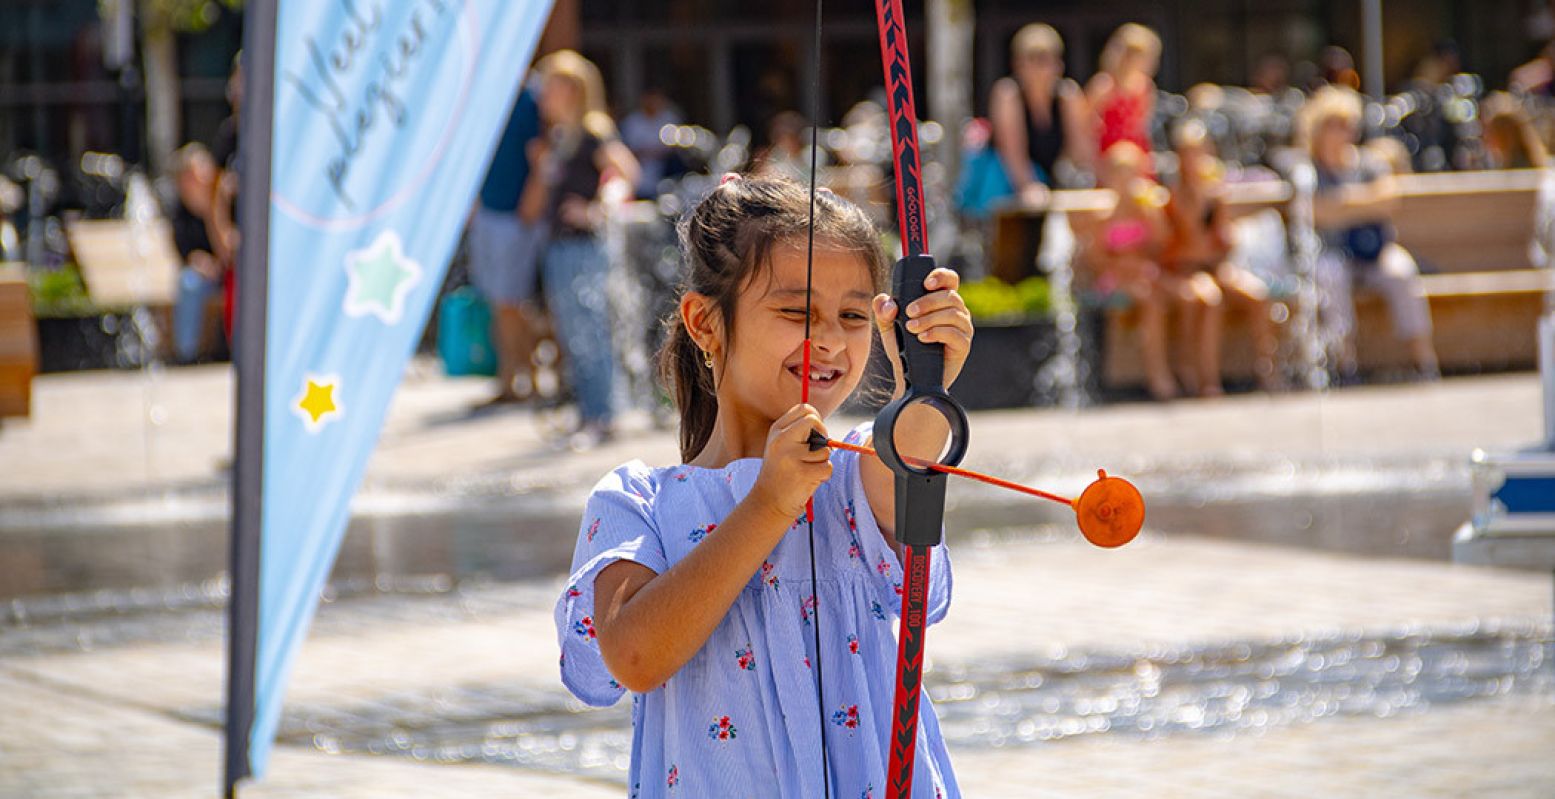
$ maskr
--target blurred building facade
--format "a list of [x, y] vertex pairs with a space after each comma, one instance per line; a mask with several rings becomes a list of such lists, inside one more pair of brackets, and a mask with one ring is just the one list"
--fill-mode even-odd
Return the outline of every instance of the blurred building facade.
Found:
[[[764, 121], [779, 110], [811, 108], [814, 77], [812, 2], [741, 3], [730, 0], [589, 0], [582, 9], [581, 50], [603, 68], [615, 107], [628, 110], [642, 90], [651, 86], [663, 88], [691, 120], [718, 130], [745, 123], [760, 133]], [[1360, 59], [1363, 39], [1360, 2], [1338, 0], [926, 0], [972, 6], [975, 14], [974, 109], [983, 115], [989, 86], [1008, 69], [1008, 42], [1019, 27], [1037, 20], [1051, 24], [1065, 37], [1068, 73], [1083, 80], [1093, 72], [1105, 39], [1121, 23], [1136, 20], [1161, 32], [1165, 48], [1159, 84], [1177, 92], [1201, 81], [1245, 85], [1256, 62], [1267, 53], [1280, 53], [1294, 64], [1313, 59], [1329, 43], [1346, 47]], [[1404, 80], [1436, 42], [1452, 38], [1460, 48], [1465, 69], [1483, 74], [1489, 86], [1502, 86], [1510, 69], [1532, 57], [1554, 32], [1544, 0], [1383, 0], [1385, 72], [1389, 88]], [[872, 3], [826, 4], [821, 90], [823, 111], [833, 122], [881, 81], [876, 25]], [[920, 97], [925, 83], [923, 3], [908, 3], [909, 27]]]
[[[684, 110], [686, 119], [720, 131], [744, 123], [761, 135], [766, 121], [779, 111], [809, 108], [816, 82], [810, 0], [749, 3], [720, 0], [561, 0], [569, 18], [565, 37], [600, 65], [610, 83], [610, 99], [619, 113], [630, 109], [645, 89], [658, 86]], [[1159, 85], [1177, 92], [1199, 81], [1244, 84], [1259, 57], [1277, 52], [1295, 63], [1314, 58], [1324, 45], [1339, 44], [1361, 55], [1361, 4], [1349, 0], [926, 0], [971, 6], [976, 18], [972, 68], [975, 113], [984, 114], [988, 87], [1008, 69], [1008, 40], [1022, 24], [1045, 20], [1065, 36], [1069, 74], [1083, 79], [1093, 72], [1102, 43], [1124, 21], [1141, 21], [1159, 30], [1166, 44]], [[120, 152], [136, 163], [143, 160], [146, 89], [142, 71], [127, 75], [104, 58], [115, 37], [113, 21], [104, 22], [101, 0], [0, 0], [0, 164], [24, 150], [66, 165], [88, 150]], [[1405, 78], [1436, 41], [1452, 38], [1460, 47], [1464, 69], [1482, 74], [1490, 88], [1504, 85], [1507, 71], [1535, 54], [1555, 33], [1555, 22], [1544, 0], [1384, 0], [1385, 71], [1390, 88]], [[208, 141], [227, 112], [223, 82], [241, 42], [241, 14], [212, 1], [210, 22], [200, 34], [176, 34], [181, 140]], [[832, 122], [881, 83], [877, 34], [872, 3], [827, 4], [820, 86], [823, 111]], [[926, 84], [923, 4], [908, 3], [920, 97]]]
[[[135, 56], [143, 52], [144, 26], [139, 23], [127, 38], [117, 35], [114, 17], [104, 18], [99, 0], [0, 0], [0, 162], [8, 161], [20, 152], [34, 152], [61, 166], [74, 162], [85, 151], [115, 152], [134, 162], [144, 161], [146, 86], [140, 58], [131, 57], [129, 71], [115, 66], [115, 40], [128, 41]], [[225, 97], [225, 81], [241, 42], [241, 15], [211, 2], [208, 22], [199, 33], [174, 33], [181, 140], [209, 141], [229, 111]]]

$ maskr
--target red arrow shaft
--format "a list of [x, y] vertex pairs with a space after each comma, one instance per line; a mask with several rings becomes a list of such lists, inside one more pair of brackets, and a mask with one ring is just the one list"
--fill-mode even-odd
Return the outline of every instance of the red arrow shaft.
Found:
[[[1011, 481], [971, 470], [907, 456], [902, 456], [902, 460], [920, 468], [926, 468], [944, 473], [967, 478], [1034, 496], [1068, 506], [1073, 507], [1075, 500]], [[879, 457], [873, 448], [828, 439], [826, 443], [830, 447], [876, 457]]]

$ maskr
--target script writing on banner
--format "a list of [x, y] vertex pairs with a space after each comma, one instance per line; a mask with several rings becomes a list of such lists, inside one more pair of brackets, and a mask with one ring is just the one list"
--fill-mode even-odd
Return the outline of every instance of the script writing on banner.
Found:
[[[469, 54], [453, 42], [463, 4], [458, 0], [416, 0], [391, 4], [383, 0], [331, 0], [340, 7], [338, 28], [302, 37], [292, 48], [293, 57], [280, 65], [278, 76], [284, 88], [293, 92], [313, 119], [299, 120], [303, 129], [327, 134], [320, 171], [330, 190], [330, 201], [351, 213], [378, 199], [371, 194], [383, 190], [373, 177], [388, 156], [425, 157], [435, 142], [397, 141], [397, 134], [423, 126], [409, 125], [413, 114], [447, 113], [450, 109], [419, 108], [404, 101], [408, 88], [433, 81], [441, 90], [430, 95], [447, 100], [460, 93], [461, 70], [449, 71], [448, 61], [463, 61]], [[315, 134], [304, 146], [316, 152], [322, 144]], [[315, 203], [304, 203], [312, 214], [328, 217]], [[367, 170], [360, 181], [352, 178], [361, 170]]]

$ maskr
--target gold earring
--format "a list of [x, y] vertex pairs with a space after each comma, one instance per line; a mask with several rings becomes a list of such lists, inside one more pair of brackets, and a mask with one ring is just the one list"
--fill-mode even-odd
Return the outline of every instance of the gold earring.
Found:
[[704, 351], [704, 363], [707, 368], [712, 369], [714, 365], [713, 357], [709, 351]]

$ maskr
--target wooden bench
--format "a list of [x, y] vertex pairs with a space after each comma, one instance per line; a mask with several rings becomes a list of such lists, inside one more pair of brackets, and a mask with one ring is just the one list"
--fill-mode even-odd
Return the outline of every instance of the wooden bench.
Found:
[[1396, 178], [1401, 206], [1393, 224], [1402, 245], [1416, 256], [1424, 271], [1447, 273], [1516, 270], [1529, 268], [1529, 244], [1533, 240], [1541, 171], [1528, 169], [1402, 175]]
[[133, 224], [125, 220], [76, 220], [67, 225], [68, 237], [89, 296], [94, 304], [104, 308], [121, 308], [145, 305], [156, 308], [171, 307], [176, 299], [180, 260], [173, 238], [171, 226], [165, 219], [150, 220], [138, 234]]
[[[1137, 343], [1137, 313], [1127, 308], [1082, 308], [1082, 313], [1102, 313], [1101, 350], [1092, 361], [1102, 388], [1117, 388], [1142, 384], [1144, 371]], [[1069, 217], [1072, 227], [1084, 227], [1111, 210], [1115, 200], [1110, 189], [1055, 190], [1044, 205], [1010, 207], [996, 213], [996, 226], [1012, 227], [1024, 219], [1062, 211]], [[1236, 224], [1262, 213], [1283, 212], [1293, 196], [1293, 188], [1287, 182], [1271, 180], [1228, 184], [1224, 196], [1228, 217]], [[1243, 312], [1227, 312], [1222, 350], [1223, 376], [1231, 380], [1253, 379], [1256, 356], [1248, 330], [1248, 320]], [[1088, 266], [1079, 252], [1067, 255], [1079, 287], [1089, 283]], [[1282, 338], [1282, 350], [1289, 349], [1284, 338], [1290, 312], [1288, 307], [1282, 307], [1276, 316], [1278, 333]], [[1168, 319], [1169, 330], [1175, 329], [1176, 319]]]
[[0, 264], [0, 417], [30, 415], [31, 403], [31, 382], [38, 369], [38, 346], [24, 264]]
[[[1420, 263], [1434, 327], [1434, 341], [1443, 369], [1457, 372], [1533, 368], [1537, 357], [1535, 330], [1551, 287], [1551, 272], [1533, 269], [1529, 249], [1536, 236], [1538, 190], [1542, 175], [1537, 169], [1407, 175], [1397, 178], [1401, 205], [1395, 224], [1400, 241]], [[1130, 310], [1106, 309], [1104, 315], [1098, 379], [1102, 388], [1141, 386], [1144, 375], [1137, 344], [1137, 318]], [[1406, 345], [1394, 339], [1388, 312], [1380, 297], [1364, 293], [1357, 297], [1357, 357], [1362, 370], [1397, 369], [1411, 364]], [[1223, 373], [1229, 381], [1250, 378], [1254, 355], [1243, 318], [1228, 312], [1223, 349]], [[1283, 199], [1272, 188], [1227, 202], [1244, 214], [1276, 206], [1288, 217], [1289, 188]], [[1103, 212], [1112, 199], [1098, 200], [1092, 192], [1055, 192], [1058, 203], [1082, 214]], [[1293, 316], [1297, 309], [1289, 300], [1276, 310], [1276, 320]], [[1287, 325], [1281, 325], [1282, 355], [1291, 351]], [[1078, 274], [1084, 275], [1083, 259], [1073, 260]]]

